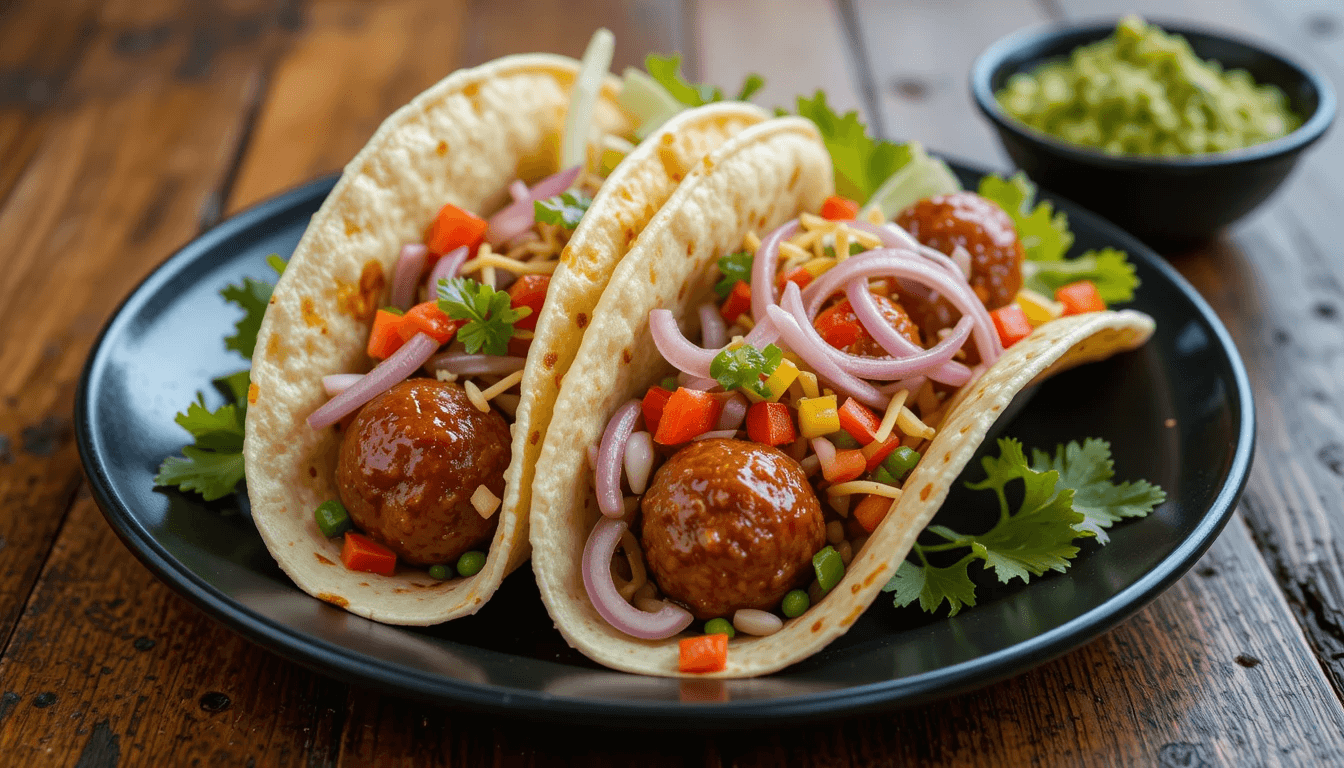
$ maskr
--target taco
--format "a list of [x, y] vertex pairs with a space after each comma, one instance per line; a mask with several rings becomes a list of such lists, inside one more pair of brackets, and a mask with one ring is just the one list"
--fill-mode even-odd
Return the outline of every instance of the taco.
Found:
[[[311, 222], [277, 284], [258, 335], [253, 361], [244, 453], [253, 520], [280, 567], [304, 591], [356, 614], [390, 624], [429, 625], [474, 612], [529, 555], [527, 515], [534, 463], [552, 415], [554, 399], [614, 266], [691, 166], [740, 129], [767, 119], [763, 111], [744, 103], [715, 104], [676, 114], [634, 146], [636, 123], [620, 105], [619, 80], [605, 73], [610, 60], [609, 34], [604, 58], [591, 47], [583, 62], [545, 54], [511, 56], [452, 74], [388, 118], [349, 166]], [[604, 179], [614, 148], [623, 158]]]
[[[1010, 215], [987, 199], [950, 187], [952, 175], [914, 147], [915, 160], [930, 170], [896, 182], [919, 195], [895, 206], [895, 220], [834, 195], [830, 155], [812, 121], [784, 117], [748, 129], [707, 156], [653, 219], [614, 273], [555, 405], [570, 418], [552, 424], [538, 462], [532, 508], [533, 567], [545, 605], [568, 643], [605, 666], [641, 674], [740, 677], [767, 674], [808, 657], [845, 632], [889, 581], [1000, 413], [1029, 384], [1067, 367], [1136, 347], [1152, 334], [1151, 318], [1064, 293], [1065, 303], [1023, 289], [1023, 248]], [[883, 206], [901, 197], [884, 184]]]

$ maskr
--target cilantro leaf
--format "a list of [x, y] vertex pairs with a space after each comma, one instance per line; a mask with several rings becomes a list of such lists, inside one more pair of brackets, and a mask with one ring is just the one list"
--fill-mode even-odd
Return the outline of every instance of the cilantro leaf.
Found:
[[530, 307], [516, 309], [511, 306], [511, 298], [507, 292], [497, 291], [491, 286], [480, 283], [472, 279], [458, 277], [450, 280], [440, 279], [437, 288], [439, 308], [452, 319], [469, 321], [456, 332], [470, 355], [483, 351], [486, 355], [507, 355], [507, 346], [514, 333], [514, 323], [531, 313]]
[[248, 394], [250, 387], [250, 370], [244, 369], [227, 376], [217, 378], [212, 381], [239, 409], [240, 419], [245, 418], [248, 401]]
[[172, 456], [164, 460], [154, 481], [157, 486], [175, 486], [184, 491], [197, 491], [207, 501], [213, 501], [231, 493], [244, 476], [244, 461], [241, 452], [217, 452], [200, 449], [193, 446], [187, 446], [182, 450], [185, 458]]
[[1037, 187], [1020, 171], [1006, 180], [991, 174], [982, 179], [978, 193], [998, 204], [1013, 220], [1029, 261], [1058, 261], [1063, 259], [1075, 239], [1068, 226], [1067, 215], [1063, 212], [1055, 212], [1051, 203], [1043, 201], [1033, 207]]
[[1109, 443], [1096, 438], [1088, 438], [1082, 444], [1072, 441], [1065, 446], [1058, 446], [1053, 457], [1040, 450], [1033, 450], [1032, 468], [1038, 472], [1053, 471], [1059, 473], [1059, 487], [1073, 490], [1073, 509], [1083, 514], [1085, 519], [1074, 526], [1078, 530], [1093, 534], [1102, 545], [1110, 539], [1105, 529], [1125, 517], [1144, 517], [1167, 498], [1162, 488], [1143, 480], [1113, 484], [1114, 469]]
[[241, 451], [243, 442], [243, 421], [235, 404], [226, 404], [212, 412], [205, 408], [203, 396], [198, 393], [198, 400], [188, 405], [187, 411], [177, 414], [174, 420], [177, 424], [194, 436], [196, 447], [207, 450], [234, 452]]
[[771, 393], [762, 379], [769, 376], [778, 366], [783, 358], [782, 350], [773, 344], [768, 345], [762, 350], [756, 349], [753, 345], [745, 343], [733, 348], [726, 349], [715, 356], [711, 364], [710, 372], [712, 377], [727, 390], [740, 387], [749, 389], [762, 397], [769, 397]]
[[229, 285], [220, 291], [223, 298], [244, 310], [245, 316], [235, 323], [235, 333], [224, 340], [226, 348], [236, 351], [244, 357], [250, 360], [255, 348], [257, 334], [273, 289], [271, 284], [245, 277], [241, 285]]
[[580, 191], [568, 191], [545, 200], [538, 200], [533, 203], [536, 221], [560, 226], [572, 230], [577, 227], [581, 219], [593, 202], [591, 197]]
[[718, 267], [722, 277], [714, 286], [715, 293], [722, 299], [727, 298], [738, 281], [751, 282], [751, 271], [755, 255], [748, 251], [741, 251], [718, 258]]
[[798, 115], [809, 119], [816, 124], [831, 156], [835, 175], [836, 194], [866, 203], [880, 185], [911, 160], [912, 152], [909, 146], [868, 137], [863, 123], [859, 120], [857, 111], [852, 111], [840, 116], [828, 106], [824, 92], [818, 91], [811, 100], [800, 96], [797, 101]]
[[[645, 68], [649, 75], [664, 88], [676, 100], [689, 107], [695, 107], [714, 102], [721, 101], [725, 98], [721, 89], [705, 84], [693, 84], [684, 79], [680, 72], [681, 55], [676, 54], [665, 57], [650, 53], [645, 60]], [[746, 77], [738, 93], [737, 100], [746, 100], [763, 86], [765, 82], [760, 75], [753, 73]]]
[[949, 606], [949, 617], [957, 615], [963, 606], [975, 607], [975, 586], [967, 572], [971, 558], [964, 558], [952, 566], [943, 567], [929, 565], [919, 566], [909, 561], [903, 561], [893, 576], [882, 589], [887, 592], [895, 592], [894, 603], [901, 608], [918, 600], [922, 609], [930, 613], [935, 612], [945, 600]]
[[1026, 261], [1023, 265], [1024, 286], [1045, 296], [1053, 296], [1055, 291], [1065, 285], [1082, 280], [1089, 280], [1093, 282], [1103, 300], [1108, 304], [1132, 300], [1134, 293], [1140, 282], [1135, 273], [1135, 267], [1129, 262], [1124, 252], [1108, 247], [1100, 250], [1089, 251], [1076, 258], [1056, 261]]

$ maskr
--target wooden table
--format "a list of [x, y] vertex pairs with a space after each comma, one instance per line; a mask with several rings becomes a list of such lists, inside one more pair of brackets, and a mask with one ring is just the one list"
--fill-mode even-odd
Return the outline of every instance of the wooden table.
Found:
[[606, 25], [618, 36], [617, 71], [651, 51], [681, 50], [694, 78], [731, 86], [754, 70], [770, 80], [757, 101], [771, 107], [823, 87], [837, 106], [860, 109], [874, 130], [1003, 169], [1008, 161], [966, 95], [969, 63], [992, 40], [1022, 26], [1140, 9], [1165, 18], [1190, 18], [1272, 42], [1325, 73], [1344, 92], [1344, 9], [1330, 0], [1034, 0], [661, 2], [638, 0], [568, 3], [447, 0], [0, 0], [0, 470], [0, 762], [9, 765], [386, 765], [583, 764], [710, 765], [1127, 765], [1196, 766], [1344, 764], [1344, 265], [1338, 228], [1344, 197], [1344, 130], [1334, 129], [1272, 201], [1207, 248], [1169, 256], [1227, 322], [1251, 371], [1261, 420], [1254, 470], [1236, 517], [1197, 568], [1146, 609], [1094, 643], [1015, 679], [922, 708], [786, 731], [666, 738], [590, 735], [448, 712], [335, 682], [264, 652], [205, 616], [153, 578], [117, 540], [89, 496], [72, 441], [71, 409], [78, 372], [97, 332], [124, 294], [175, 248], [229, 213], [344, 164], [388, 113], [449, 71], [511, 52], [542, 50], [578, 55], [594, 26]]

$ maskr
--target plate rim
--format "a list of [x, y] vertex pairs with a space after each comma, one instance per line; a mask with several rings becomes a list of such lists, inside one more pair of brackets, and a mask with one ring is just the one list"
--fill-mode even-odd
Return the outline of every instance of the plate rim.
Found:
[[[1170, 553], [1130, 585], [1082, 615], [1038, 635], [990, 653], [935, 670], [878, 682], [772, 699], [704, 703], [596, 700], [441, 677], [355, 651], [274, 621], [226, 596], [173, 556], [140, 523], [114, 492], [112, 479], [94, 445], [88, 402], [90, 380], [101, 366], [105, 339], [125, 321], [123, 312], [129, 304], [228, 239], [329, 191], [340, 175], [332, 173], [274, 195], [222, 221], [188, 241], [143, 278], [116, 307], [97, 335], [82, 369], [75, 392], [74, 429], [79, 455], [92, 493], [105, 520], [130, 551], [159, 579], [202, 611], [253, 643], [318, 673], [427, 702], [494, 714], [522, 715], [535, 720], [651, 730], [689, 727], [719, 730], [820, 720], [923, 703], [985, 686], [1022, 673], [1093, 640], [1143, 608], [1185, 574], [1209, 548], [1230, 519], [1249, 478], [1256, 433], [1255, 406], [1248, 371], [1231, 333], [1195, 288], [1161, 256], [1132, 235], [1098, 215], [1043, 189], [1041, 198], [1068, 204], [1069, 212], [1142, 257], [1191, 302], [1200, 318], [1209, 326], [1227, 360], [1236, 392], [1229, 397], [1237, 438], [1224, 480], [1194, 529]], [[981, 175], [995, 171], [943, 155], [954, 168]]]

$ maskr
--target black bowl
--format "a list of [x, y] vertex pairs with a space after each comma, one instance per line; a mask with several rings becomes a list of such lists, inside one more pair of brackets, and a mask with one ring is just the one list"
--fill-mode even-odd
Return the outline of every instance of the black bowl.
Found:
[[1153, 244], [1186, 245], [1207, 239], [1263, 202], [1289, 174], [1302, 151], [1323, 136], [1336, 114], [1336, 96], [1325, 79], [1277, 53], [1232, 37], [1175, 24], [1156, 22], [1163, 30], [1185, 36], [1197, 56], [1218, 61], [1227, 69], [1246, 69], [1258, 83], [1274, 84], [1285, 92], [1292, 110], [1304, 119], [1301, 127], [1284, 137], [1242, 149], [1210, 154], [1174, 157], [1118, 156], [1062, 141], [1029, 127], [1005, 113], [993, 96], [1014, 73], [1030, 71], [1046, 61], [1066, 57], [1074, 48], [1109, 37], [1115, 29], [1115, 20], [1073, 26], [1024, 29], [998, 40], [979, 56], [971, 69], [970, 86], [978, 107], [997, 129], [1002, 144], [1016, 165], [1041, 185], [1100, 214]]

